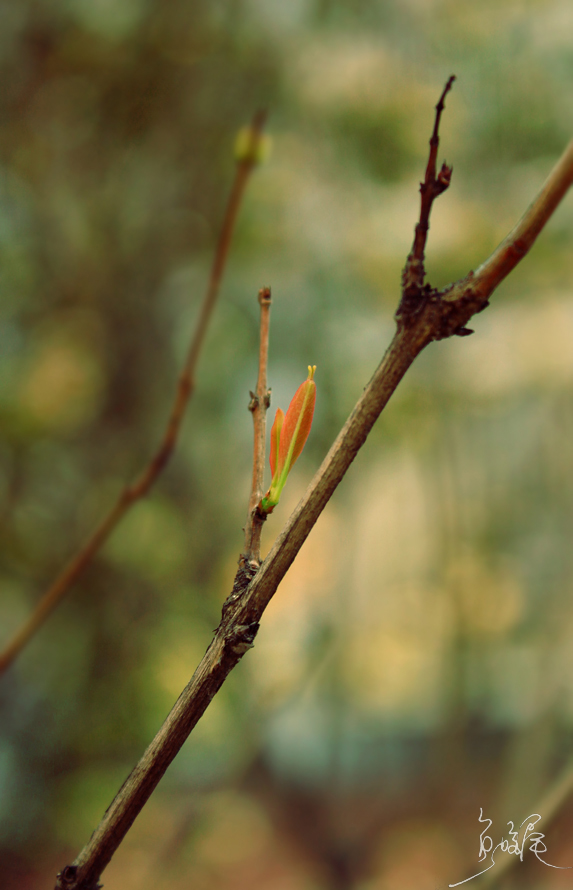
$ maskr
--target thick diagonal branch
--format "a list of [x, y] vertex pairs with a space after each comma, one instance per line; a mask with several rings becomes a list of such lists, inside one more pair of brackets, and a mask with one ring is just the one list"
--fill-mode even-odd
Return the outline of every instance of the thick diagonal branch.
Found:
[[0, 654], [0, 674], [7, 669], [90, 563], [126, 513], [134, 503], [145, 496], [168, 462], [175, 448], [186, 408], [195, 386], [195, 372], [209, 322], [216, 303], [238, 214], [248, 179], [256, 161], [257, 150], [265, 120], [265, 113], [259, 111], [253, 119], [250, 131], [251, 145], [237, 164], [236, 170], [212, 264], [208, 285], [186, 359], [178, 381], [175, 397], [163, 436], [156, 452], [147, 466], [132, 484], [124, 488], [113, 507], [37, 603], [33, 612]]
[[[57, 890], [96, 890], [99, 877], [136, 817], [228, 674], [253, 644], [262, 614], [331, 496], [347, 471], [378, 417], [414, 359], [429, 342], [457, 333], [474, 313], [483, 309], [493, 289], [515, 264], [501, 262], [495, 257], [508, 251], [514, 258], [519, 252], [509, 235], [487, 262], [443, 294], [431, 293], [417, 312], [403, 316], [390, 346], [301, 500], [256, 575], [240, 596], [229, 602], [213, 640], [193, 676], [157, 735], [118, 793], [92, 837], [72, 865], [65, 867], [58, 877]], [[573, 143], [555, 167], [539, 195], [514, 230], [522, 244], [531, 244], [573, 181]]]

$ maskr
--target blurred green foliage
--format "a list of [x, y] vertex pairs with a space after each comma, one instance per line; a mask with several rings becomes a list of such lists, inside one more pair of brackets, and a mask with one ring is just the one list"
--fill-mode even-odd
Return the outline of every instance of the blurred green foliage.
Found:
[[[211, 637], [234, 575], [250, 482], [251, 420], [245, 406], [256, 379], [258, 288], [273, 287], [270, 375], [274, 405], [285, 408], [310, 363], [317, 365], [317, 408], [311, 438], [264, 536], [269, 547], [390, 341], [403, 261], [410, 247], [435, 103], [450, 72], [459, 76], [444, 114], [440, 155], [455, 167], [452, 188], [435, 206], [427, 251], [430, 282], [439, 286], [477, 266], [521, 215], [570, 135], [573, 13], [569, 1], [417, 0], [185, 0], [56, 0], [0, 2], [0, 554], [0, 645], [16, 630], [50, 581], [150, 456], [158, 442], [199, 306], [232, 176], [234, 136], [258, 107], [267, 107], [274, 152], [250, 184], [178, 451], [147, 501], [139, 503], [0, 685], [0, 869], [4, 888], [47, 887], [55, 871], [76, 854], [189, 678]], [[431, 345], [404, 380], [273, 601], [257, 642], [198, 726], [104, 877], [109, 887], [360, 887], [422, 890], [461, 879], [476, 846], [479, 805], [505, 820], [529, 811], [570, 750], [573, 714], [570, 516], [573, 508], [572, 210], [569, 198], [475, 325], [475, 337]], [[550, 848], [556, 862], [568, 835], [563, 828]]]

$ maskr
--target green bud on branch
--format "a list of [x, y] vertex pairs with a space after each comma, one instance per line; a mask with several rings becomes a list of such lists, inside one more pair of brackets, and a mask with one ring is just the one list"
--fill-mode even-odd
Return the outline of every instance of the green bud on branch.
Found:
[[256, 133], [252, 126], [240, 128], [235, 141], [234, 150], [235, 160], [240, 163], [247, 163], [253, 165], [261, 164], [267, 161], [270, 155], [271, 149], [271, 140], [269, 135], [264, 133]]

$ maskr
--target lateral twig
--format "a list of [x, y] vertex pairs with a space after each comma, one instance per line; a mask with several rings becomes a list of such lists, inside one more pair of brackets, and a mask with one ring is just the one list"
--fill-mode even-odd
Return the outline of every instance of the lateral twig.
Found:
[[249, 408], [252, 413], [254, 430], [253, 470], [247, 522], [245, 528], [245, 542], [241, 561], [252, 563], [258, 568], [260, 561], [260, 544], [261, 534], [266, 515], [259, 512], [257, 508], [263, 494], [266, 436], [266, 413], [270, 404], [270, 391], [267, 384], [268, 349], [271, 300], [271, 288], [265, 287], [259, 291], [258, 299], [260, 306], [260, 332], [259, 365], [256, 392], [251, 394]]
[[147, 466], [133, 483], [124, 488], [113, 507], [37, 603], [33, 612], [0, 654], [0, 674], [8, 668], [89, 564], [120, 521], [133, 504], [145, 496], [170, 459], [175, 447], [186, 408], [195, 387], [195, 372], [207, 329], [218, 295], [238, 214], [249, 177], [256, 163], [257, 150], [267, 114], [260, 111], [255, 114], [249, 131], [251, 143], [238, 162], [212, 264], [207, 288], [185, 362], [178, 381], [175, 397], [163, 436], [156, 452]]
[[[416, 311], [398, 312], [398, 328], [386, 353], [305, 493], [258, 571], [243, 591], [226, 601], [221, 622], [207, 651], [165, 722], [111, 804], [89, 841], [73, 863], [65, 867], [58, 876], [56, 890], [96, 890], [101, 874], [160, 779], [232, 669], [253, 644], [262, 614], [325, 506], [348, 469], [384, 407], [414, 359], [429, 343], [458, 333], [473, 314], [484, 308], [493, 289], [514, 266], [494, 260], [503, 244], [481, 268], [442, 293], [431, 291]], [[554, 169], [541, 192], [514, 230], [520, 243], [531, 245], [573, 180], [573, 142]], [[517, 263], [524, 253], [517, 249], [511, 233], [504, 243]]]
[[[238, 560], [238, 567], [231, 592], [223, 604], [223, 615], [227, 614], [230, 608], [240, 600], [248, 586], [260, 567], [260, 544], [263, 525], [267, 517], [259, 508], [263, 490], [266, 432], [266, 413], [270, 404], [270, 391], [267, 387], [268, 346], [271, 302], [271, 291], [269, 287], [260, 289], [258, 296], [260, 307], [260, 332], [259, 365], [256, 393], [251, 391], [249, 409], [253, 414], [254, 437], [252, 482], [245, 533], [244, 549]], [[258, 623], [252, 632], [253, 638], [258, 628]]]
[[447, 189], [450, 183], [453, 168], [443, 163], [439, 173], [436, 178], [437, 155], [439, 144], [439, 127], [442, 113], [445, 106], [445, 97], [450, 90], [456, 78], [453, 74], [448, 80], [437, 104], [433, 131], [429, 142], [430, 146], [429, 157], [424, 180], [420, 185], [421, 200], [420, 217], [415, 229], [415, 235], [412, 250], [407, 259], [402, 278], [403, 289], [408, 293], [412, 290], [416, 291], [423, 287], [425, 275], [424, 260], [424, 254], [429, 226], [429, 220], [434, 200]]

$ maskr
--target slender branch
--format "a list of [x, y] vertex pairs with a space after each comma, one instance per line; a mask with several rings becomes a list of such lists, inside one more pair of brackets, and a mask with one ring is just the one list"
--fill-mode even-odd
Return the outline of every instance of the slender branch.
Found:
[[259, 508], [263, 490], [266, 432], [266, 413], [270, 403], [270, 391], [267, 387], [268, 345], [270, 318], [271, 296], [270, 288], [263, 288], [259, 292], [258, 298], [260, 306], [260, 338], [258, 379], [255, 393], [251, 392], [249, 407], [253, 414], [254, 436], [252, 484], [245, 532], [244, 548], [238, 560], [238, 566], [232, 589], [223, 606], [223, 615], [239, 601], [260, 567], [260, 543], [263, 525], [267, 517]]
[[573, 138], [559, 160], [548, 176], [539, 193], [517, 224], [489, 258], [476, 270], [474, 283], [472, 287], [474, 291], [478, 290], [483, 297], [487, 298], [530, 249], [539, 234], [573, 183]]
[[412, 250], [407, 259], [403, 274], [403, 287], [406, 292], [413, 288], [419, 289], [423, 287], [425, 275], [424, 260], [424, 254], [429, 226], [429, 220], [434, 200], [447, 189], [450, 183], [453, 168], [443, 164], [437, 177], [436, 172], [437, 155], [439, 144], [439, 127], [442, 113], [445, 106], [445, 97], [450, 90], [456, 78], [452, 74], [447, 82], [436, 106], [436, 113], [434, 126], [430, 141], [430, 152], [424, 182], [420, 184], [421, 202], [419, 221], [415, 228], [415, 235]]
[[207, 329], [218, 295], [240, 206], [249, 177], [256, 163], [257, 150], [266, 116], [265, 112], [258, 112], [253, 119], [250, 130], [251, 145], [238, 162], [211, 268], [207, 289], [186, 359], [178, 381], [175, 397], [161, 442], [150, 462], [135, 481], [121, 492], [115, 504], [75, 556], [70, 561], [37, 603], [33, 612], [0, 654], [0, 675], [8, 668], [66, 594], [72, 584], [77, 580], [132, 505], [145, 496], [170, 459], [175, 447], [186, 408], [195, 387], [195, 372]]
[[267, 287], [259, 291], [258, 299], [260, 306], [260, 342], [258, 379], [255, 393], [251, 393], [251, 401], [249, 405], [253, 417], [254, 435], [254, 446], [252, 482], [247, 521], [245, 528], [245, 541], [242, 560], [256, 564], [257, 569], [260, 563], [260, 542], [262, 530], [266, 515], [259, 512], [257, 508], [263, 494], [263, 489], [266, 437], [266, 413], [270, 403], [270, 391], [267, 385], [268, 350], [271, 300], [271, 289]]
[[[397, 314], [398, 328], [390, 346], [304, 495], [263, 563], [250, 582], [231, 594], [224, 604], [222, 620], [204, 657], [160, 730], [108, 809], [97, 829], [72, 865], [66, 866], [58, 876], [56, 890], [96, 890], [100, 876], [136, 817], [228, 674], [253, 644], [263, 612], [332, 494], [342, 479], [385, 405], [414, 359], [428, 343], [461, 332], [466, 321], [483, 308], [491, 291], [478, 270], [443, 294], [429, 289], [416, 312], [402, 306]], [[546, 207], [556, 207], [563, 196], [562, 176], [550, 176], [548, 182], [554, 183], [542, 201], [536, 200], [528, 212], [527, 231], [539, 232], [547, 220]], [[458, 298], [452, 298], [452, 291], [459, 286]], [[480, 269], [489, 269], [488, 260]], [[555, 169], [563, 166], [563, 158]], [[568, 163], [573, 167], [573, 155]]]

